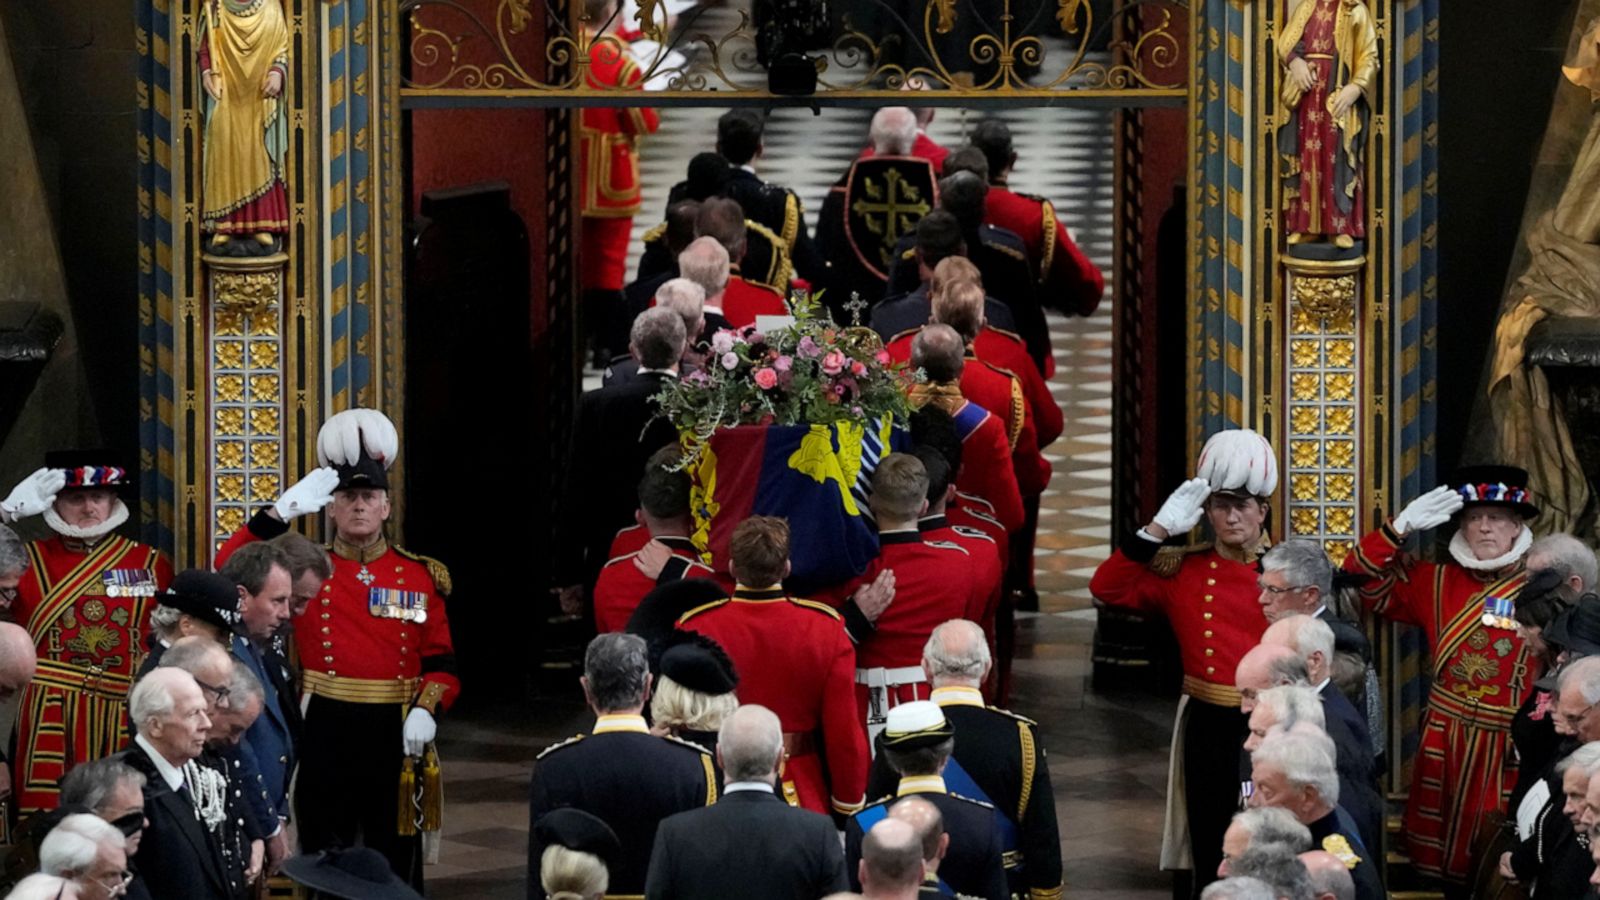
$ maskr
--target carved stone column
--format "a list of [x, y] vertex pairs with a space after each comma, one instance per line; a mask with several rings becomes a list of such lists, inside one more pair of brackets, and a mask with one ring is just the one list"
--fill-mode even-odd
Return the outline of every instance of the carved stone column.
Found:
[[1364, 352], [1359, 296], [1365, 257], [1327, 261], [1283, 257], [1290, 316], [1286, 336], [1283, 394], [1288, 399], [1286, 419], [1287, 445], [1285, 449], [1286, 535], [1319, 539], [1337, 564], [1350, 550], [1357, 535], [1363, 455], [1359, 438], [1362, 388], [1359, 364]]
[[282, 484], [284, 435], [283, 306], [288, 256], [280, 253], [264, 257], [239, 258], [204, 256], [209, 301], [205, 384], [209, 386], [209, 426], [206, 430], [210, 477], [197, 479], [197, 483], [209, 486], [209, 497], [194, 499], [208, 508], [205, 546], [216, 549], [226, 537], [244, 525], [252, 510], [278, 498]]

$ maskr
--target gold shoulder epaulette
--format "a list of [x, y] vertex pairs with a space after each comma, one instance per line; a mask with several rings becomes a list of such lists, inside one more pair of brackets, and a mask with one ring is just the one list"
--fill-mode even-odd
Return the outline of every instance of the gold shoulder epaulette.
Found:
[[915, 248], [911, 248], [902, 252], [901, 259], [906, 260], [911, 260], [915, 258], [916, 252]]
[[683, 739], [673, 735], [668, 734], [660, 736], [665, 740], [694, 750], [705, 755], [711, 755], [711, 751], [697, 743]]
[[998, 242], [985, 242], [985, 246], [989, 247], [990, 249], [997, 250], [1020, 261], [1026, 261], [1027, 258], [1024, 252], [1015, 248]]
[[1024, 341], [1018, 333], [989, 324], [985, 324], [985, 329], [999, 334], [1021, 343]]
[[665, 235], [667, 227], [667, 222], [661, 222], [647, 230], [643, 235], [641, 239], [643, 243], [650, 243], [660, 239]]
[[730, 598], [724, 598], [700, 605], [686, 612], [676, 621], [680, 625], [697, 615], [708, 610], [722, 606], [730, 602]]
[[989, 711], [1003, 715], [1033, 727], [1038, 727], [1037, 721], [1012, 711], [991, 705], [986, 707]]
[[439, 594], [443, 596], [449, 596], [452, 590], [452, 581], [448, 568], [439, 560], [394, 546], [395, 553], [403, 557], [424, 564]]
[[579, 734], [570, 738], [551, 745], [542, 751], [536, 756], [536, 760], [542, 759], [549, 754], [555, 751], [566, 747], [571, 746], [584, 739], [585, 735]]
[[789, 601], [795, 605], [812, 609], [823, 612], [835, 619], [842, 621], [842, 617], [838, 611], [832, 607], [822, 602], [802, 598], [788, 597]]
[[979, 359], [985, 366], [991, 370], [1011, 378], [1016, 378], [1016, 374], [1011, 370], [995, 364], [986, 360]]
[[1181, 568], [1184, 558], [1191, 552], [1191, 548], [1181, 547], [1162, 547], [1149, 564], [1150, 569], [1159, 576], [1165, 578], [1174, 576]]

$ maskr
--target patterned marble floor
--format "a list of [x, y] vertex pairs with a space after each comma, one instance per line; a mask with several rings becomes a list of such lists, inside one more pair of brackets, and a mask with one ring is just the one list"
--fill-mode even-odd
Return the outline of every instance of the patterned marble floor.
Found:
[[[1109, 552], [1112, 398], [1112, 320], [1109, 300], [1089, 319], [1051, 318], [1058, 370], [1051, 386], [1066, 415], [1066, 434], [1046, 451], [1056, 471], [1043, 503], [1035, 566], [1043, 611], [1020, 617], [1014, 708], [1041, 721], [1062, 832], [1068, 896], [1104, 900], [1152, 900], [1170, 895], [1168, 877], [1157, 870], [1171, 703], [1146, 696], [1094, 694], [1089, 690], [1094, 616], [1086, 586], [1094, 567]], [[522, 898], [524, 889], [528, 774], [538, 749], [591, 726], [575, 678], [571, 684], [552, 686], [525, 708], [466, 709], [442, 728], [449, 802], [441, 862], [428, 868], [430, 898]], [[1053, 109], [1007, 112], [1022, 159], [1015, 186], [1054, 198], [1084, 250], [1109, 273], [1112, 235], [1111, 112]], [[762, 176], [797, 189], [809, 211], [819, 209], [823, 194], [864, 141], [868, 112], [830, 109], [817, 118], [802, 110], [776, 110], [768, 127]], [[671, 110], [663, 113], [663, 128], [643, 149], [644, 213], [635, 222], [636, 235], [657, 222], [671, 184], [681, 179], [689, 156], [709, 148], [719, 110]], [[943, 110], [934, 121], [932, 136], [953, 148], [980, 115], [960, 110]]]

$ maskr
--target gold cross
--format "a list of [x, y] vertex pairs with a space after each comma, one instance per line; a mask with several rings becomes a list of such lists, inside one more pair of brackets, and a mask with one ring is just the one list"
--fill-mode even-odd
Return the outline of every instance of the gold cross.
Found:
[[[901, 236], [912, 231], [916, 221], [932, 209], [916, 186], [902, 181], [901, 172], [892, 168], [886, 171], [884, 185], [878, 185], [870, 178], [863, 178], [862, 185], [867, 198], [854, 201], [851, 211], [861, 216], [870, 231], [884, 238], [879, 250], [882, 262], [885, 266], [889, 265], [893, 248]], [[873, 218], [874, 213], [884, 217], [880, 221]], [[908, 218], [915, 213], [916, 219]]]

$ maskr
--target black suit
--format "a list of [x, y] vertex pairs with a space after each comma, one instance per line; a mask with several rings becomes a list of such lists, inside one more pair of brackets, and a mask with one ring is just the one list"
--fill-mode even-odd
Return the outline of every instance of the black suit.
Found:
[[118, 755], [122, 761], [145, 776], [144, 798], [147, 823], [137, 853], [130, 859], [151, 896], [165, 900], [226, 900], [232, 896], [220, 849], [215, 839], [196, 817], [192, 801], [184, 794], [171, 790], [152, 760], [137, 742]]
[[667, 418], [656, 416], [659, 411], [653, 399], [671, 375], [651, 372], [582, 395], [575, 420], [565, 482], [557, 519], [564, 524], [557, 532], [558, 547], [554, 557], [558, 585], [592, 584], [607, 558], [609, 546], [617, 530], [631, 523], [637, 506], [637, 487], [648, 458], [660, 448], [677, 442], [677, 432]]
[[1377, 851], [1371, 849], [1360, 840], [1353, 823], [1341, 804], [1326, 816], [1307, 825], [1312, 837], [1313, 848], [1327, 851], [1344, 860], [1354, 881], [1356, 900], [1382, 900], [1387, 896], [1382, 887], [1377, 868], [1378, 861]]
[[773, 900], [812, 900], [847, 889], [844, 859], [831, 819], [817, 813], [791, 807], [770, 792], [742, 791], [727, 795], [711, 807], [680, 813], [662, 821], [657, 831], [645, 892], [648, 900], [660, 900], [747, 896]]
[[1336, 763], [1340, 784], [1340, 805], [1352, 818], [1364, 842], [1370, 847], [1381, 846], [1384, 812], [1383, 799], [1378, 790], [1371, 745], [1364, 718], [1330, 681], [1320, 692], [1324, 710], [1326, 732], [1336, 745]]
[[530, 790], [530, 831], [527, 890], [530, 900], [545, 897], [538, 875], [543, 848], [532, 825], [548, 811], [565, 806], [588, 812], [606, 822], [617, 835], [621, 849], [610, 865], [610, 895], [642, 895], [658, 824], [668, 816], [713, 804], [717, 797], [711, 755], [698, 746], [674, 739], [630, 731], [581, 736], [546, 749], [535, 761]]
[[[956, 893], [993, 900], [1008, 900], [1010, 894], [1003, 865], [1003, 853], [995, 809], [988, 804], [946, 793], [918, 792], [913, 795], [930, 802], [940, 810], [950, 845], [938, 871], [940, 878]], [[891, 806], [899, 798], [890, 796], [868, 805], [863, 811], [850, 817], [845, 830], [846, 867], [853, 891], [860, 891], [859, 868], [863, 835], [862, 816], [873, 817], [878, 807]]]
[[[928, 286], [924, 284], [911, 293], [884, 299], [872, 308], [869, 324], [886, 342], [907, 331], [927, 325], [931, 317], [931, 303], [928, 292]], [[1011, 313], [1004, 303], [993, 297], [985, 296], [985, 315], [988, 324], [996, 328], [1014, 331], [1016, 326]]]

